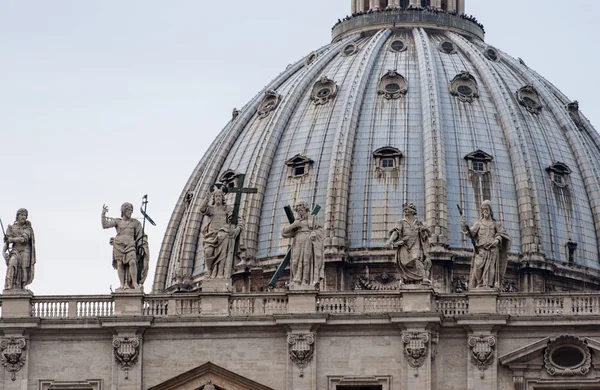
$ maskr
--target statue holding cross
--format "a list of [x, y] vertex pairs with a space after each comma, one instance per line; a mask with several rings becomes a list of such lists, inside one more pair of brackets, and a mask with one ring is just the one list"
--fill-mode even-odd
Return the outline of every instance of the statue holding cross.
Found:
[[[237, 186], [231, 187], [226, 187], [220, 184], [215, 186], [212, 192], [208, 191], [200, 206], [200, 213], [206, 217], [202, 229], [206, 267], [207, 271], [207, 279], [227, 279], [231, 277], [235, 263], [243, 260], [244, 252], [243, 237], [244, 222], [239, 213], [241, 202], [241, 194], [246, 193], [257, 193], [256, 189], [243, 187], [245, 175], [237, 174]], [[225, 200], [226, 193], [236, 193], [234, 207], [228, 206]]]

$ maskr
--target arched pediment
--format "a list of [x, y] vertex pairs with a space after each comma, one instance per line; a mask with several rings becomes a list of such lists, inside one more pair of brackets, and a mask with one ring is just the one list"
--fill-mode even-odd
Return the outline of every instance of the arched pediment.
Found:
[[258, 383], [210, 362], [208, 362], [196, 368], [181, 374], [162, 383], [152, 387], [148, 390], [200, 390], [205, 388], [209, 382], [216, 390], [273, 390], [273, 389]]

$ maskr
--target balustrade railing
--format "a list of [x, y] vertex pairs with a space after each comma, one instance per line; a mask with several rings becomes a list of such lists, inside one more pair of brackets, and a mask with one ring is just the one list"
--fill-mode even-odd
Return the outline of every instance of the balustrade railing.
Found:
[[31, 316], [42, 318], [85, 318], [111, 316], [115, 314], [114, 302], [111, 296], [92, 296], [70, 297], [48, 296], [40, 296], [32, 299], [31, 304]]
[[468, 309], [469, 305], [467, 296], [461, 295], [441, 295], [436, 301], [436, 307], [437, 311], [442, 313], [446, 316], [464, 315], [469, 313]]

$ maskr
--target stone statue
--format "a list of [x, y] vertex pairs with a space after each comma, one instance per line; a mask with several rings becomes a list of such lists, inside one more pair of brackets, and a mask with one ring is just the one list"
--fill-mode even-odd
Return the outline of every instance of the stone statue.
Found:
[[430, 278], [431, 262], [427, 256], [429, 251], [429, 237], [431, 233], [428, 227], [421, 222], [416, 216], [417, 212], [416, 206], [412, 203], [404, 203], [403, 208], [404, 219], [398, 221], [394, 227], [389, 233], [388, 246], [393, 248], [397, 248], [396, 255], [396, 262], [400, 272], [403, 282], [409, 284], [419, 283], [426, 284], [431, 284]]
[[4, 240], [4, 244], [2, 253], [7, 265], [7, 270], [4, 289], [8, 290], [25, 289], [26, 286], [32, 283], [34, 276], [34, 270], [36, 261], [34, 233], [30, 221], [27, 220], [28, 216], [28, 211], [22, 208], [17, 211], [15, 223], [8, 226]]
[[300, 200], [295, 204], [294, 209], [296, 216], [295, 221], [288, 226], [284, 227], [281, 234], [285, 238], [291, 238], [290, 273], [290, 281], [293, 286], [305, 286], [318, 287], [324, 278], [324, 232], [322, 227], [317, 224], [315, 215], [309, 215], [309, 206], [307, 202]]
[[200, 211], [205, 217], [202, 230], [205, 258], [208, 279], [223, 279], [230, 278], [233, 271], [233, 264], [241, 261], [244, 246], [241, 238], [244, 227], [242, 218], [238, 218], [237, 225], [231, 224], [231, 218], [233, 214], [233, 208], [226, 204], [224, 191], [219, 188], [215, 188], [213, 192], [207, 192], [200, 206]]
[[149, 265], [149, 253], [147, 235], [143, 234], [142, 229], [142, 224], [136, 219], [132, 219], [133, 205], [127, 202], [121, 206], [121, 218], [111, 218], [107, 217], [108, 207], [104, 205], [101, 217], [102, 226], [104, 229], [115, 228], [117, 232], [116, 236], [110, 239], [110, 243], [113, 247], [113, 266], [117, 271], [119, 278], [121, 290], [136, 289], [141, 289], [147, 276]]
[[[469, 289], [497, 289], [501, 286], [500, 282], [504, 275], [506, 269], [508, 252], [510, 248], [510, 240], [501, 223], [495, 220], [493, 216], [492, 204], [489, 200], [485, 200], [481, 205], [480, 210], [481, 216], [470, 229], [476, 248], [472, 261], [469, 279]], [[466, 221], [466, 217], [462, 216], [461, 225], [463, 234], [468, 234]]]

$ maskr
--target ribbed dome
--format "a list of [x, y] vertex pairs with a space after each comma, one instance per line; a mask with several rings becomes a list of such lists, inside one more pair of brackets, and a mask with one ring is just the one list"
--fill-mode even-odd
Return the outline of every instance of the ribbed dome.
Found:
[[354, 264], [393, 264], [393, 251], [385, 247], [388, 231], [402, 215], [402, 203], [415, 202], [420, 217], [433, 229], [434, 260], [451, 262], [466, 257], [471, 246], [461, 232], [457, 203], [464, 207], [469, 222], [478, 217], [480, 203], [491, 198], [496, 218], [502, 221], [512, 240], [512, 268], [522, 264], [541, 269], [568, 270], [570, 248], [573, 255], [570, 262], [587, 267], [585, 273], [600, 269], [600, 136], [569, 99], [521, 61], [483, 43], [483, 32], [476, 24], [454, 15], [395, 10], [355, 17], [334, 27], [334, 41], [286, 69], [250, 102], [225, 127], [191, 175], [176, 206], [161, 249], [153, 291], [160, 291], [172, 285], [175, 275], [197, 279], [202, 277], [204, 258], [201, 235], [202, 217], [198, 207], [205, 192], [214, 184], [238, 173], [246, 174], [245, 186], [259, 189], [257, 194], [243, 195], [240, 214], [244, 218], [247, 255], [266, 270], [272, 270], [286, 252], [288, 240], [281, 237], [281, 228], [287, 223], [283, 207], [301, 199], [322, 206], [320, 220], [325, 228], [327, 261]]

